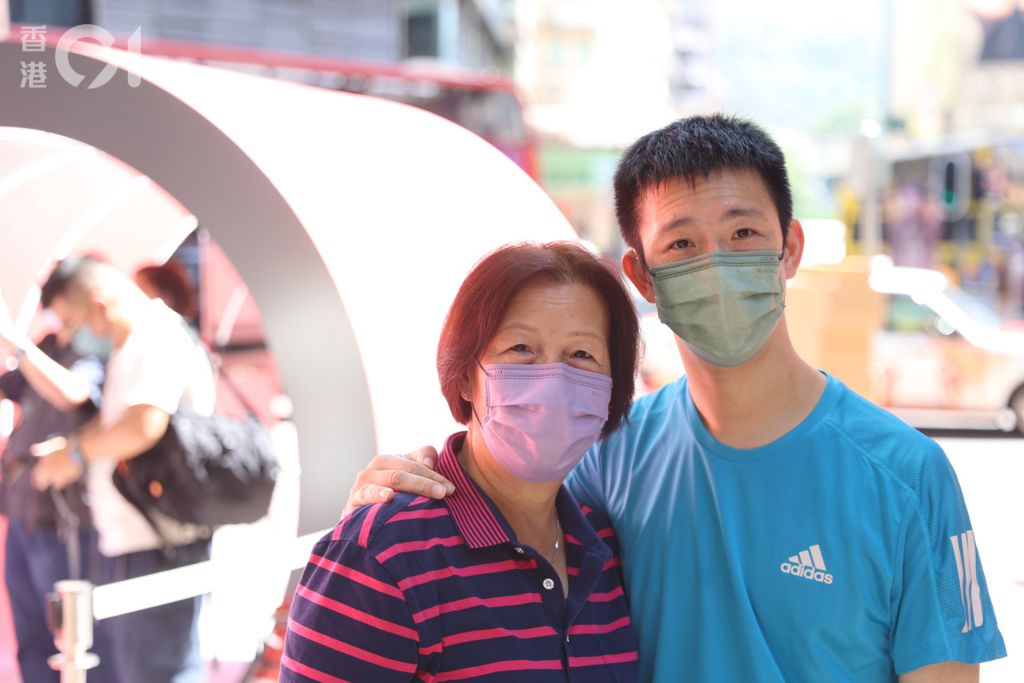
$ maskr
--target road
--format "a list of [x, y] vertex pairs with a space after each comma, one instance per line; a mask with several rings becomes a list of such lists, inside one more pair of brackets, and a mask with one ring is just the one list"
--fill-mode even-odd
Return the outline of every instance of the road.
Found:
[[1024, 449], [1024, 438], [956, 435], [933, 435], [947, 453], [957, 473], [971, 516], [979, 551], [999, 622], [1010, 656], [982, 666], [982, 680], [1007, 683], [1024, 681], [1024, 541]]

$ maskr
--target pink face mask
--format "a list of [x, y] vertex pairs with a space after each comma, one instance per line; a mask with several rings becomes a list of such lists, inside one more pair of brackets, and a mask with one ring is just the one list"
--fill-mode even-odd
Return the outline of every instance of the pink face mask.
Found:
[[559, 481], [581, 460], [585, 452], [598, 438], [608, 416], [612, 382], [610, 378], [599, 373], [582, 370], [560, 363], [536, 365], [484, 365], [485, 383], [486, 415], [481, 423], [483, 439], [496, 461], [508, 472], [519, 479], [536, 483]]

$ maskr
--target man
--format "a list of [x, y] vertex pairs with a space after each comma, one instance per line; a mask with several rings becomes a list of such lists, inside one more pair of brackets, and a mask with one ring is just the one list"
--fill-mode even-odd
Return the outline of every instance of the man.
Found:
[[[16, 330], [5, 304], [0, 300], [0, 351], [13, 352], [18, 366], [0, 376], [0, 398], [18, 402], [22, 415], [4, 450], [0, 483], [0, 511], [9, 519], [5, 548], [5, 578], [17, 641], [17, 657], [22, 680], [58, 683], [61, 674], [48, 666], [48, 658], [57, 653], [53, 635], [46, 621], [47, 594], [53, 591], [55, 582], [71, 578], [90, 578], [95, 541], [89, 511], [83, 499], [81, 487], [67, 487], [59, 501], [52, 499], [50, 491], [38, 492], [31, 486], [30, 477], [35, 460], [30, 446], [55, 434], [69, 434], [94, 414], [99, 403], [104, 371], [102, 360], [80, 350], [60, 321], [53, 321], [58, 330], [43, 337], [37, 345]], [[90, 681], [115, 681], [105, 628], [101, 626], [96, 629], [92, 651], [100, 656], [100, 666], [89, 672]], [[62, 514], [56, 509], [55, 503], [67, 508]], [[78, 551], [69, 553], [69, 544], [74, 544]]]
[[[567, 483], [580, 501], [603, 509], [612, 517], [622, 549], [624, 571], [640, 647], [643, 680], [809, 681], [830, 680], [970, 681], [978, 678], [977, 663], [1005, 655], [961, 492], [949, 463], [938, 445], [805, 363], [792, 347], [784, 317], [785, 281], [796, 274], [805, 240], [800, 223], [792, 218], [792, 202], [782, 151], [762, 130], [747, 121], [718, 115], [683, 119], [641, 138], [625, 153], [615, 176], [616, 211], [628, 250], [622, 259], [625, 273], [675, 333], [687, 376], [634, 404], [627, 425], [592, 449]], [[438, 496], [447, 482], [407, 459], [381, 457], [356, 481], [351, 501], [361, 503], [390, 498], [393, 487]], [[425, 449], [414, 456], [432, 465], [435, 453]]]
[[[37, 452], [46, 453], [33, 472], [33, 482], [38, 489], [66, 486], [86, 475], [100, 551], [106, 557], [111, 581], [132, 578], [207, 558], [209, 543], [204, 530], [177, 523], [154, 512], [158, 532], [115, 488], [111, 477], [118, 462], [140, 455], [156, 444], [166, 430], [170, 414], [184, 401], [200, 412], [213, 412], [213, 377], [205, 352], [193, 342], [181, 319], [159, 302], [150, 300], [130, 278], [106, 263], [84, 257], [59, 264], [42, 289], [43, 304], [68, 321], [77, 336], [110, 349], [100, 415], [66, 441], [49, 441], [36, 446]], [[115, 617], [110, 627], [120, 680], [153, 683], [197, 681], [205, 679], [198, 643], [197, 622], [199, 597]]]

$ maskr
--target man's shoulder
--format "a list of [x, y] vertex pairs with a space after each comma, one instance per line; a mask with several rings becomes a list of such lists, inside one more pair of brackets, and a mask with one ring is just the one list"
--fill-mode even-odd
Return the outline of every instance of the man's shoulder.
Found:
[[450, 527], [450, 518], [447, 507], [444, 502], [425, 497], [398, 492], [391, 501], [360, 507], [339, 522], [334, 529], [322, 538], [317, 546], [326, 549], [355, 545], [375, 555], [398, 543], [425, 540], [436, 530]]
[[679, 435], [689, 431], [680, 429], [683, 423], [682, 417], [685, 413], [686, 389], [686, 381], [684, 377], [661, 388], [636, 399], [631, 406], [627, 417], [616, 431], [598, 443], [598, 449], [611, 449], [624, 446], [634, 448], [637, 442], [649, 437], [655, 432], [661, 432], [670, 421], [672, 425], [671, 435]]
[[685, 375], [667, 384], [652, 392], [646, 394], [636, 399], [631, 406], [629, 413], [630, 418], [636, 417], [641, 419], [675, 408], [681, 407], [686, 395], [687, 381]]
[[927, 478], [926, 473], [948, 468], [948, 460], [938, 444], [888, 411], [878, 406], [843, 385], [836, 403], [826, 419], [831, 437], [840, 440], [851, 446], [872, 464], [884, 470], [916, 492]]
[[196, 342], [183, 318], [160, 302], [152, 302], [142, 309], [132, 333], [138, 332], [138, 337], [152, 343], [190, 348], [195, 346]]

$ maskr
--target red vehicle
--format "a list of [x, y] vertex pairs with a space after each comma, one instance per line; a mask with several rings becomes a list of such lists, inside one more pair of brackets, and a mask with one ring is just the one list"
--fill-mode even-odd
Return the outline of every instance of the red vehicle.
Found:
[[217, 67], [235, 69], [268, 77], [286, 79], [330, 89], [368, 95], [401, 102], [427, 110], [454, 122], [485, 139], [506, 154], [532, 177], [537, 180], [536, 144], [525, 126], [522, 109], [514, 83], [505, 76], [439, 65], [430, 61], [382, 62], [316, 56], [212, 44], [146, 39], [143, 48], [145, 54], [186, 60]]

